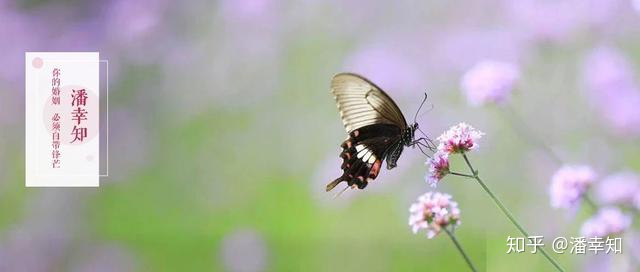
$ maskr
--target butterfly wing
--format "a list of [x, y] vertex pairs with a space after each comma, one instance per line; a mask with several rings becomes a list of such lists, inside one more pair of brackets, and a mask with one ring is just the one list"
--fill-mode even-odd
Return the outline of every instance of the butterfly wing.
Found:
[[402, 149], [402, 145], [400, 142], [400, 128], [394, 125], [384, 124], [375, 124], [359, 128], [350, 133], [348, 139], [343, 142], [340, 156], [343, 160], [342, 164], [343, 174], [338, 178], [327, 185], [326, 190], [328, 191], [334, 188], [338, 184], [344, 181], [350, 186], [356, 186], [360, 189], [364, 189], [370, 181], [374, 180], [378, 176], [382, 162], [389, 152], [398, 148]]
[[342, 176], [329, 183], [326, 188], [327, 192], [345, 180], [350, 187], [356, 186], [360, 189], [366, 188], [370, 180], [374, 180], [379, 173], [383, 159], [391, 155], [396, 159], [391, 160], [387, 159], [387, 168], [395, 168], [395, 162], [403, 148], [401, 137], [402, 133], [407, 127], [406, 121], [401, 111], [395, 103], [382, 89], [363, 77], [352, 73], [342, 73], [335, 76], [331, 83], [331, 91], [334, 96], [345, 128], [349, 134], [349, 138], [343, 142], [340, 156], [343, 160], [342, 166], [343, 172]]
[[399, 127], [401, 130], [407, 127], [406, 121], [402, 113], [394, 101], [380, 88], [373, 83], [363, 77], [356, 74], [348, 73], [341, 73], [334, 76], [331, 85], [331, 91], [335, 98], [344, 126], [348, 133], [352, 133], [356, 129], [375, 124], [390, 124]]

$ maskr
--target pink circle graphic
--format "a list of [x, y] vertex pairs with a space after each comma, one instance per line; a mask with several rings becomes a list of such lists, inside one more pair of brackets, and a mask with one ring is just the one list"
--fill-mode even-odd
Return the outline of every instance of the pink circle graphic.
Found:
[[35, 57], [32, 61], [32, 66], [37, 69], [38, 69], [42, 68], [44, 63], [43, 59], [39, 57]]

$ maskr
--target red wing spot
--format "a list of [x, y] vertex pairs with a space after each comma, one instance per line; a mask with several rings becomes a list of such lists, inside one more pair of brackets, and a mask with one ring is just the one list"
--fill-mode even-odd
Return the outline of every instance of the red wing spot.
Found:
[[347, 148], [351, 148], [352, 144], [351, 141], [348, 141], [346, 142]]
[[370, 171], [369, 176], [370, 178], [375, 179], [379, 173], [381, 165], [381, 160], [376, 160], [373, 165]]

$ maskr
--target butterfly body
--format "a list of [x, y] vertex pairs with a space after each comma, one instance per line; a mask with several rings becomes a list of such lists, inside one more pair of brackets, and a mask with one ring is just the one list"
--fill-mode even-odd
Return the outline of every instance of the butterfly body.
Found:
[[340, 156], [343, 160], [341, 167], [343, 171], [342, 175], [327, 185], [327, 192], [342, 182], [347, 182], [347, 186], [363, 189], [378, 176], [382, 162], [386, 161], [387, 169], [391, 169], [397, 166], [397, 162], [405, 146], [411, 146], [415, 144], [414, 140], [417, 123], [408, 126], [403, 115], [395, 103], [384, 91], [368, 80], [361, 76], [349, 73], [342, 73], [335, 76], [332, 81], [331, 91], [334, 95], [344, 126], [350, 136], [342, 143]]

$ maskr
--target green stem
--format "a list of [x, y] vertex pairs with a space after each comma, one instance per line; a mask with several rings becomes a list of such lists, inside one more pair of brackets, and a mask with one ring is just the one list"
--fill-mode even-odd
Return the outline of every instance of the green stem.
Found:
[[583, 200], [593, 211], [595, 214], [598, 210], [598, 206], [585, 194], [584, 196], [583, 194]]
[[471, 270], [472, 271], [476, 272], [477, 271], [473, 264], [471, 260], [465, 252], [462, 247], [458, 240], [456, 238], [454, 234], [450, 230], [445, 227], [443, 228], [448, 235], [449, 236], [456, 247], [465, 260]]
[[[474, 175], [474, 179], [476, 179], [480, 185], [495, 203], [511, 222], [520, 232], [523, 235], [528, 238], [529, 235], [514, 217], [512, 214], [494, 194], [480, 178], [477, 171], [473, 168], [467, 156], [463, 153], [463, 157], [466, 163], [470, 170]], [[552, 258], [543, 248], [539, 248], [540, 251], [547, 260], [559, 271], [564, 271], [564, 270], [557, 261]]]
[[501, 114], [507, 121], [514, 131], [522, 137], [545, 151], [547, 155], [551, 158], [557, 163], [562, 164], [563, 161], [558, 154], [547, 145], [539, 138], [534, 135], [529, 128], [525, 126], [523, 121], [519, 117], [514, 110], [508, 107], [504, 107], [506, 114], [502, 111]]
[[449, 172], [449, 174], [463, 177], [472, 178], [472, 179], [475, 178], [473, 175], [471, 175], [455, 172]]

